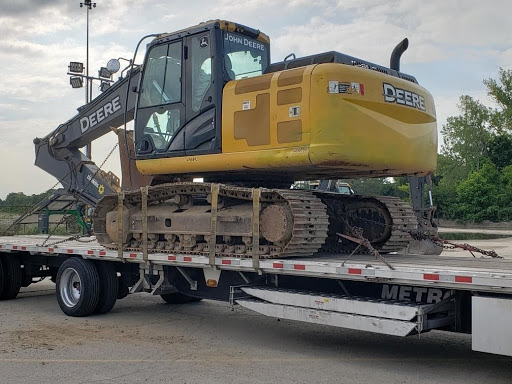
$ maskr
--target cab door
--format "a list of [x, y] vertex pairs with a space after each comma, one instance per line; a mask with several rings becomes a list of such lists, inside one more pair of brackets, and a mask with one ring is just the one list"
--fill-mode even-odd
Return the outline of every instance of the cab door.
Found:
[[216, 127], [216, 110], [218, 105], [217, 94], [215, 87], [214, 74], [215, 65], [213, 61], [214, 43], [211, 31], [206, 31], [186, 38], [186, 62], [185, 66], [187, 74], [186, 99], [186, 118], [187, 122], [184, 128], [184, 146], [186, 155], [195, 155], [212, 153], [220, 151], [220, 127]]
[[212, 37], [214, 30], [205, 31], [168, 43], [152, 46], [148, 52], [141, 84], [136, 120], [136, 153], [138, 159], [161, 158], [215, 153], [220, 152], [220, 100], [222, 89], [214, 86], [223, 82], [216, 81], [215, 71], [214, 52], [215, 44]]
[[137, 158], [154, 158], [184, 155], [184, 138], [182, 130], [186, 120], [186, 110], [185, 106], [186, 96], [186, 84], [184, 75], [183, 54], [183, 43], [181, 39], [173, 42], [154, 46], [150, 50], [146, 58], [145, 67], [142, 80], [135, 123], [136, 152]]

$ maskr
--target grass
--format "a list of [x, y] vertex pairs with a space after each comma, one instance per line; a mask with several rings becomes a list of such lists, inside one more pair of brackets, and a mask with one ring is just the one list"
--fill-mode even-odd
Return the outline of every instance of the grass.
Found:
[[[0, 235], [5, 236], [30, 235], [34, 235], [41, 234], [39, 230], [37, 225], [33, 224], [17, 225], [10, 229], [8, 233], [3, 234], [9, 227], [9, 225], [0, 225]], [[54, 235], [68, 235], [75, 234], [79, 231], [72, 229], [74, 228], [69, 228], [69, 231], [67, 230], [65, 225], [62, 224], [53, 232], [55, 225], [50, 225], [49, 233], [51, 233]]]

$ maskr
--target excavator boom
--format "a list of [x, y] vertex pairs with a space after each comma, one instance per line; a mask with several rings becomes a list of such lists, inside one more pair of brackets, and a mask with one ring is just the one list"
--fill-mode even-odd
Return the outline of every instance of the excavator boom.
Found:
[[89, 143], [108, 133], [113, 128], [123, 125], [125, 121], [133, 120], [134, 114], [136, 94], [128, 90], [128, 86], [136, 86], [140, 77], [140, 70], [136, 69], [119, 80], [91, 102], [78, 109], [78, 114], [43, 138], [34, 138], [35, 150], [35, 165], [57, 178], [68, 192], [87, 204], [95, 206], [104, 195], [116, 192], [119, 188], [119, 179], [114, 174], [101, 171], [95, 163], [79, 150]]

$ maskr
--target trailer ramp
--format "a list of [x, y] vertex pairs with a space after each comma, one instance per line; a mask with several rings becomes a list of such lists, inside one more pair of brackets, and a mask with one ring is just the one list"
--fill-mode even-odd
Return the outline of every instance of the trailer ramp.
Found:
[[433, 329], [454, 325], [454, 300], [452, 296], [436, 304], [421, 304], [343, 295], [333, 295], [302, 291], [295, 291], [280, 289], [252, 287], [239, 287], [245, 295], [234, 300], [238, 304], [246, 308], [267, 316], [344, 328], [398, 336], [406, 336], [423, 332]]

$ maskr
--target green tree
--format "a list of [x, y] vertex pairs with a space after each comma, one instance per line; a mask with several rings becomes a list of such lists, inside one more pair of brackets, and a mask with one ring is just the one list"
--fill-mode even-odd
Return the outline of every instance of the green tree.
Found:
[[460, 102], [459, 107], [461, 115], [447, 118], [447, 124], [443, 126], [442, 131], [444, 142], [442, 146], [442, 153], [452, 160], [454, 164], [457, 164], [459, 171], [466, 175], [470, 172], [479, 169], [483, 159], [488, 156], [488, 149], [489, 143], [493, 135], [494, 128], [491, 126], [490, 122], [493, 111], [478, 101], [469, 96], [465, 95], [460, 97]]
[[460, 115], [448, 118], [442, 130], [444, 140], [438, 160], [438, 167], [433, 179], [433, 193], [440, 217], [466, 221], [499, 220], [512, 220], [512, 193], [511, 189], [512, 171], [508, 168], [512, 163], [512, 71], [500, 69], [498, 79], [490, 79], [484, 80], [489, 95], [498, 108], [488, 108], [479, 101], [469, 96], [461, 96], [459, 105]]
[[488, 79], [484, 80], [484, 84], [487, 86], [488, 94], [495, 103], [499, 106], [499, 110], [495, 111], [492, 115], [493, 124], [501, 133], [505, 131], [512, 131], [512, 70], [505, 70], [500, 67], [498, 80], [492, 79]]
[[501, 221], [512, 221], [512, 164], [502, 169], [500, 178], [502, 186], [501, 191], [499, 195], [499, 203], [501, 208], [498, 215], [498, 219]]
[[499, 171], [508, 166], [512, 164], [512, 136], [508, 134], [502, 134], [492, 138], [489, 143], [488, 150], [489, 157], [496, 166]]
[[494, 164], [489, 161], [485, 161], [479, 170], [471, 172], [465, 180], [456, 187], [458, 216], [465, 221], [480, 222], [484, 220], [489, 220], [494, 221], [498, 220], [500, 208], [499, 203], [500, 188], [501, 184], [500, 175]]
[[465, 180], [468, 174], [467, 168], [462, 165], [460, 161], [444, 154], [439, 154], [437, 168], [432, 180], [432, 190], [434, 203], [437, 207], [437, 216], [447, 219], [457, 219], [457, 194], [456, 189], [459, 184]]
[[4, 213], [22, 214], [33, 208], [35, 204], [39, 203], [47, 196], [53, 191], [51, 190], [39, 194], [35, 194], [28, 196], [21, 192], [17, 192], [9, 193], [3, 201], [0, 200], [0, 211]]

